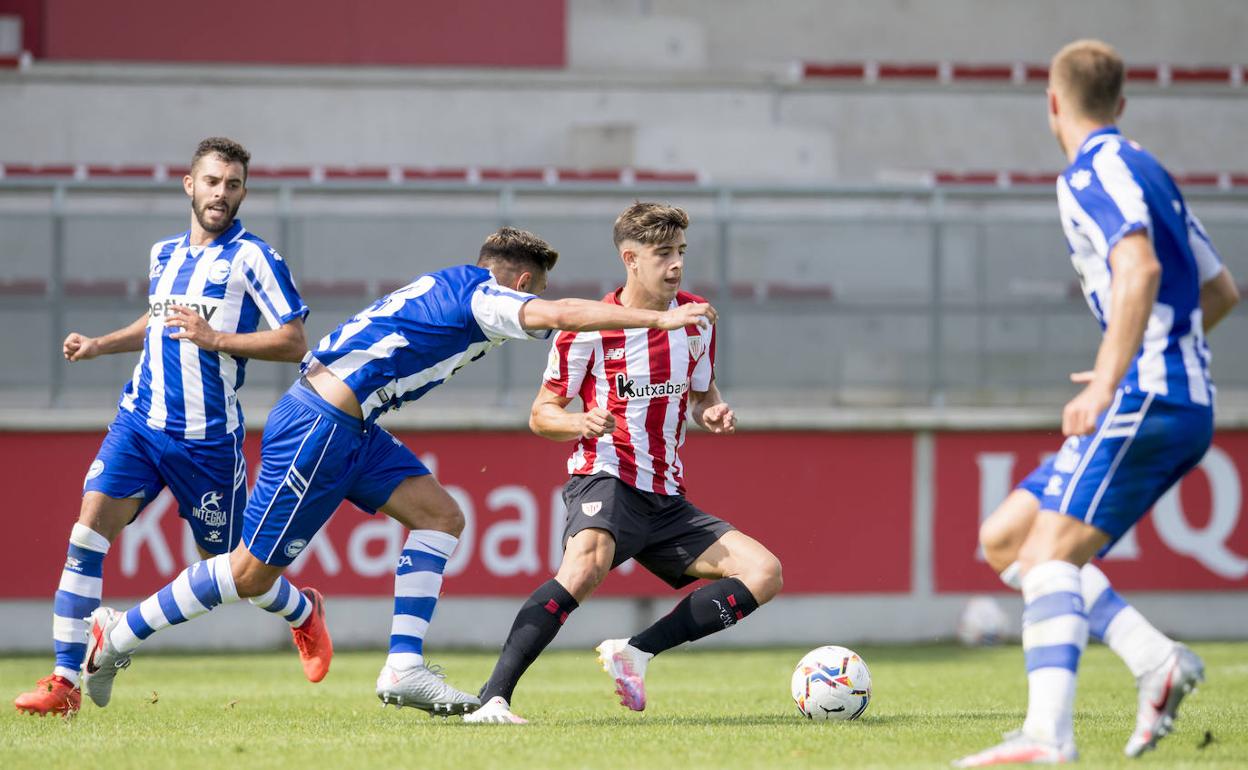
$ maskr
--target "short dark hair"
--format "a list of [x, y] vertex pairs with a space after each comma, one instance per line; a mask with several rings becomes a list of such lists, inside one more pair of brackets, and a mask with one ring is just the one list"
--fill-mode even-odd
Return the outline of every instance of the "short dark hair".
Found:
[[503, 227], [486, 239], [479, 252], [478, 266], [500, 261], [511, 267], [548, 272], [553, 268], [558, 259], [558, 253], [545, 241], [533, 233], [513, 227]]
[[614, 224], [613, 239], [617, 249], [624, 241], [632, 241], [647, 245], [656, 245], [669, 242], [681, 231], [687, 229], [689, 222], [688, 215], [680, 208], [661, 203], [636, 201], [618, 216]]
[[209, 155], [217, 155], [228, 162], [236, 162], [241, 164], [246, 178], [251, 155], [242, 145], [235, 141], [224, 137], [209, 137], [204, 139], [199, 143], [193, 156], [191, 165], [192, 170], [200, 159]]
[[1121, 100], [1125, 73], [1124, 61], [1113, 47], [1099, 40], [1083, 39], [1068, 44], [1055, 55], [1051, 64], [1051, 81], [1054, 88], [1069, 97], [1073, 102], [1073, 107], [1086, 117], [1109, 124], [1116, 120]]

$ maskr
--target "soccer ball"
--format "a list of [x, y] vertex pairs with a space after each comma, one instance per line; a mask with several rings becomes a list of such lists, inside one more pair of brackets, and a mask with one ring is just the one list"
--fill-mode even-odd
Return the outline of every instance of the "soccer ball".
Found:
[[1000, 643], [1007, 632], [1008, 617], [996, 600], [986, 596], [977, 596], [970, 599], [961, 613], [957, 627], [957, 637], [964, 646], [988, 646]]
[[865, 662], [853, 651], [841, 646], [828, 645], [812, 650], [799, 661], [791, 680], [791, 693], [800, 713], [808, 719], [837, 720], [855, 720], [866, 710], [871, 698], [871, 677]]

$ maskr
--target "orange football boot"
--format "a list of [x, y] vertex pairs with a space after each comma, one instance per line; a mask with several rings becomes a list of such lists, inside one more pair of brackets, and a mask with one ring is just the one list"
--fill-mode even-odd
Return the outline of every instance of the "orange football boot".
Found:
[[324, 606], [322, 593], [313, 588], [304, 588], [300, 591], [312, 605], [312, 612], [302, 625], [291, 629], [294, 642], [298, 649], [305, 674], [308, 680], [314, 683], [319, 682], [327, 675], [333, 654], [332, 640], [324, 618]]
[[72, 684], [66, 679], [58, 675], [50, 675], [39, 680], [35, 689], [21, 694], [15, 699], [14, 704], [18, 711], [43, 716], [50, 713], [68, 716], [79, 710], [82, 696], [80, 688]]

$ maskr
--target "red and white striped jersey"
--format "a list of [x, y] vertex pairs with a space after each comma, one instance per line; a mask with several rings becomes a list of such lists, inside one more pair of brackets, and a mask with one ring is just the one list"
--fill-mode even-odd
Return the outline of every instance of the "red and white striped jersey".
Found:
[[[605, 471], [640, 490], [669, 495], [684, 494], [683, 469], [676, 451], [683, 444], [689, 391], [706, 392], [712, 383], [715, 351], [714, 331], [693, 325], [670, 331], [639, 329], [560, 333], [554, 340], [543, 385], [558, 396], [583, 399], [586, 411], [599, 406], [611, 412], [617, 423], [613, 433], [594, 439], [580, 438], [567, 466], [571, 475], [590, 475]], [[680, 292], [672, 305], [706, 301], [696, 295]], [[618, 305], [618, 289], [603, 300]]]

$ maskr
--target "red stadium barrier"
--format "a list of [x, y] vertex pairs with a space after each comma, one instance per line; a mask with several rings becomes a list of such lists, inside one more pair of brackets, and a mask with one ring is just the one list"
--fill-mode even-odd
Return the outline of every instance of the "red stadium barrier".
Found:
[[[1248, 515], [1240, 492], [1248, 485], [1248, 431], [1221, 431], [1201, 465], [1180, 483], [1115, 549], [1102, 565], [1119, 588], [1129, 590], [1248, 590]], [[1060, 446], [1061, 436], [1032, 433], [962, 433], [937, 435], [935, 446], [935, 574], [937, 591], [998, 591], [1002, 585], [978, 557], [976, 534], [981, 516], [986, 516], [1007, 491]]]
[[[910, 593], [916, 500], [913, 433], [760, 432], [728, 437], [694, 434], [683, 451], [691, 500], [706, 510], [726, 518], [770, 547], [784, 563], [786, 593]], [[464, 510], [470, 524], [448, 570], [448, 596], [523, 596], [551, 573], [559, 557], [558, 537], [563, 515], [559, 495], [570, 445], [552, 443], [520, 432], [398, 433], [430, 465]], [[1248, 431], [1221, 431], [1203, 465], [1152, 513], [1104, 566], [1122, 590], [1248, 590], [1248, 520], [1240, 494], [1248, 480]], [[940, 592], [1004, 590], [975, 554], [977, 524], [1013, 484], [1061, 442], [1058, 436], [1039, 431], [1022, 433], [940, 433], [935, 436], [933, 555], [935, 588]], [[41, 490], [38, 509], [8, 519], [6, 559], [0, 561], [0, 598], [48, 599], [56, 585], [70, 528], [77, 514], [82, 475], [96, 453], [103, 432], [57, 434], [0, 432], [0, 463], [27, 488]], [[369, 517], [345, 503], [294, 568], [294, 577], [340, 597], [391, 595], [393, 563], [403, 536], [399, 526], [382, 517]], [[114, 546], [106, 565], [106, 596], [144, 596], [164, 584], [193, 557], [193, 548], [167, 492], [150, 505]], [[639, 569], [615, 573], [598, 593], [609, 595], [649, 595], [667, 592], [657, 580]], [[254, 475], [258, 453], [258, 436], [250, 437], [246, 449]]]
[[[1017, 62], [970, 63], [960, 62], [927, 62], [923, 63], [871, 62], [804, 62], [795, 68], [803, 80], [826, 80], [870, 82], [903, 80], [928, 81], [944, 84], [956, 83], [1011, 84], [1031, 87], [1048, 81], [1048, 65]], [[1127, 81], [1133, 85], [1140, 84], [1164, 87], [1194, 85], [1240, 87], [1243, 83], [1243, 67], [1239, 65], [1208, 65], [1194, 66], [1158, 64], [1128, 65], [1126, 72]]]

